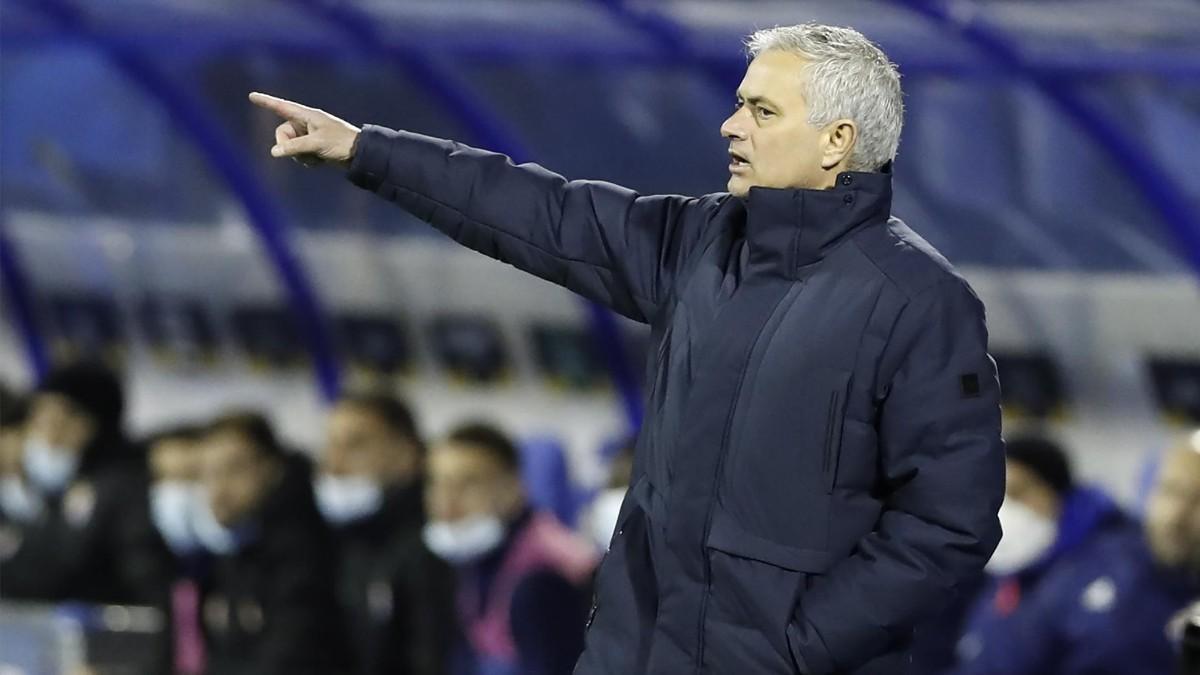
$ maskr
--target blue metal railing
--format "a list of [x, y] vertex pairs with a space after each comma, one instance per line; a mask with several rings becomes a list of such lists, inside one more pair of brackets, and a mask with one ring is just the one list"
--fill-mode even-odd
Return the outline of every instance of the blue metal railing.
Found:
[[[335, 398], [339, 390], [340, 374], [326, 319], [316, 295], [290, 245], [284, 212], [251, 170], [243, 154], [229, 138], [203, 103], [162, 73], [151, 60], [141, 53], [90, 29], [82, 12], [65, 0], [21, 0], [24, 4], [52, 18], [62, 29], [91, 42], [113, 65], [166, 110], [171, 120], [181, 128], [246, 209], [251, 226], [258, 236], [288, 295], [292, 311], [299, 324], [312, 359], [319, 388], [326, 399]], [[35, 371], [44, 367], [44, 342], [34, 328], [28, 338], [30, 354], [41, 354], [42, 361], [32, 363]], [[12, 266], [13, 273], [20, 279], [19, 267]]]
[[1062, 78], [1060, 72], [1036, 69], [1003, 35], [977, 22], [965, 21], [953, 12], [950, 5], [939, 0], [893, 0], [896, 4], [904, 6], [950, 30], [960, 33], [978, 47], [980, 51], [1014, 74], [1029, 81], [1035, 88], [1103, 148], [1113, 159], [1115, 168], [1123, 173], [1142, 192], [1151, 208], [1157, 210], [1170, 229], [1196, 274], [1200, 276], [1200, 216], [1190, 205], [1182, 184], [1156, 161], [1139, 140], [1097, 106], [1090, 104], [1071, 82]]
[[35, 308], [35, 304], [27, 276], [7, 235], [5, 219], [0, 214], [0, 278], [3, 282], [4, 295], [26, 351], [26, 356], [35, 380], [40, 382], [48, 371], [49, 363], [46, 344], [38, 323]]
[[[939, 63], [920, 58], [919, 46], [911, 54], [893, 53], [910, 75], [939, 74], [960, 77], [1017, 77], [1029, 83], [1105, 150], [1167, 224], [1189, 263], [1200, 273], [1200, 215], [1192, 209], [1181, 181], [1164, 168], [1124, 127], [1080, 94], [1077, 81], [1087, 78], [1150, 74], [1163, 80], [1200, 81], [1200, 53], [1155, 51], [1132, 58], [1110, 52], [1079, 60], [1063, 54], [1024, 54], [1001, 32], [977, 22], [965, 22], [956, 17], [948, 3], [932, 0], [893, 0], [895, 4], [941, 28], [954, 31], [976, 47], [977, 54]], [[245, 158], [198, 100], [156, 68], [150, 55], [162, 49], [163, 36], [127, 31], [117, 36], [87, 23], [82, 12], [67, 0], [13, 0], [54, 19], [62, 33], [25, 36], [3, 30], [7, 49], [71, 37], [92, 43], [171, 114], [243, 203], [275, 269], [282, 280], [311, 352], [322, 392], [332, 397], [338, 389], [339, 369], [317, 297], [289, 243], [282, 210], [247, 165]], [[457, 64], [499, 60], [509, 63], [547, 59], [512, 40], [490, 39], [484, 44], [461, 43], [438, 47], [438, 58], [429, 52], [429, 46], [400, 44], [382, 37], [374, 17], [348, 3], [293, 0], [288, 4], [320, 20], [348, 38], [306, 45], [266, 35], [238, 34], [207, 36], [201, 48], [213, 52], [245, 51], [337, 56], [351, 49], [393, 61], [461, 121], [478, 143], [521, 160], [531, 159], [528, 148], [489, 103], [445, 64], [448, 58]], [[595, 0], [619, 23], [650, 38], [650, 48], [640, 43], [605, 45], [581, 35], [577, 41], [550, 45], [564, 61], [612, 67], [640, 64], [682, 65], [700, 70], [713, 87], [734, 85], [745, 63], [742, 54], [699, 54], [690, 47], [685, 27], [663, 14], [632, 9], [624, 0]], [[590, 320], [622, 396], [630, 424], [640, 424], [643, 400], [612, 315], [599, 307], [589, 307]], [[1, 239], [0, 268], [35, 373], [45, 368], [46, 350], [39, 333], [28, 288], [11, 245]]]
[[[385, 41], [379, 34], [370, 17], [351, 5], [341, 4], [335, 5], [314, 0], [294, 0], [294, 4], [346, 34], [357, 49], [393, 61], [413, 79], [443, 103], [445, 109], [455, 115], [479, 144], [493, 151], [505, 154], [519, 162], [533, 159], [528, 147], [484, 98], [476, 94], [466, 81], [431, 57], [405, 46]], [[640, 427], [643, 414], [643, 399], [631, 361], [626, 352], [616, 320], [610, 311], [594, 303], [587, 302], [587, 314], [591, 328], [621, 399], [629, 426], [634, 430]]]

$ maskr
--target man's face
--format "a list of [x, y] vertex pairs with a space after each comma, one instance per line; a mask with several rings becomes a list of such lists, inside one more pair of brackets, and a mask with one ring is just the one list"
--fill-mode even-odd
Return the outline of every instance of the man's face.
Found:
[[371, 478], [385, 485], [410, 480], [418, 471], [418, 451], [412, 441], [395, 432], [379, 415], [369, 408], [349, 403], [341, 403], [334, 408], [328, 421], [327, 442], [320, 461], [322, 470], [332, 475]]
[[277, 475], [276, 462], [257, 448], [249, 439], [234, 431], [219, 431], [204, 438], [202, 452], [202, 480], [208, 494], [213, 514], [219, 523], [227, 527], [235, 525], [254, 512], [259, 506], [274, 483]]
[[774, 50], [762, 53], [751, 62], [737, 92], [738, 108], [721, 126], [721, 135], [728, 139], [731, 158], [728, 191], [736, 196], [746, 196], [751, 187], [820, 189], [831, 186], [837, 172], [828, 170], [839, 164], [842, 154], [830, 154], [830, 133], [808, 124], [809, 107], [804, 99], [802, 89], [805, 60], [792, 53]]
[[426, 505], [430, 519], [443, 522], [455, 522], [467, 517], [495, 516], [505, 521], [514, 516], [524, 502], [524, 495], [519, 478], [487, 452], [469, 445], [445, 442], [432, 449], [429, 456], [426, 490]]
[[59, 394], [51, 393], [38, 393], [33, 400], [25, 430], [28, 437], [37, 439], [61, 451], [76, 455], [80, 454], [93, 437], [96, 431], [91, 417], [81, 411], [67, 398]]
[[201, 480], [203, 473], [203, 452], [198, 441], [185, 438], [165, 438], [154, 443], [149, 451], [149, 459], [152, 482], [182, 482], [195, 483]]
[[1150, 546], [1159, 562], [1168, 567], [1188, 569], [1200, 575], [1200, 431], [1190, 442], [1196, 447], [1178, 447], [1166, 457], [1153, 491], [1148, 500], [1145, 523]]
[[1006, 464], [1006, 490], [1005, 499], [1017, 501], [1051, 522], [1057, 522], [1061, 512], [1061, 500], [1051, 487], [1034, 472], [1020, 462], [1008, 460]]

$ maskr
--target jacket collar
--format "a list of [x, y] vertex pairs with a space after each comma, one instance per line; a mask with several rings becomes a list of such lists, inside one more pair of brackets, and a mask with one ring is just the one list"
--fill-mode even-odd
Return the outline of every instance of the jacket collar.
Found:
[[782, 275], [792, 279], [803, 278], [811, 265], [817, 262], [848, 233], [862, 225], [885, 221], [891, 214], [892, 178], [889, 166], [880, 172], [845, 172], [838, 174], [834, 188], [820, 190], [806, 189], [781, 189], [753, 187], [743, 201], [747, 212], [745, 236], [749, 244], [749, 261], [752, 270]]

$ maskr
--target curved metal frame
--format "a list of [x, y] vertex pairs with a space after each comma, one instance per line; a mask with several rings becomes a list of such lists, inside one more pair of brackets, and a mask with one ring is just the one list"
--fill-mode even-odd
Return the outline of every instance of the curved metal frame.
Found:
[[[327, 400], [332, 400], [339, 393], [340, 377], [337, 359], [318, 299], [289, 243], [284, 213], [246, 164], [244, 158], [202, 103], [161, 73], [150, 61], [116, 43], [90, 31], [80, 12], [66, 0], [23, 0], [27, 5], [51, 18], [64, 29], [92, 41], [114, 65], [167, 111], [173, 121], [186, 131], [189, 138], [244, 206], [253, 229], [258, 236], [289, 297], [291, 307], [311, 354], [320, 391]], [[35, 360], [34, 369], [44, 368], [44, 348], [36, 332], [26, 338], [31, 354], [43, 354], [41, 363]], [[6, 265], [5, 269], [19, 276], [19, 267]]]
[[1018, 50], [1000, 35], [977, 23], [963, 23], [945, 3], [934, 0], [893, 0], [898, 4], [949, 29], [958, 31], [1006, 70], [1031, 82], [1042, 95], [1070, 118], [1112, 156], [1115, 164], [1144, 195], [1152, 208], [1156, 209], [1182, 247], [1184, 254], [1196, 273], [1200, 276], [1200, 216], [1190, 206], [1182, 185], [1109, 116], [1078, 93], [1072, 84], [1050, 73], [1030, 68]]
[[[331, 398], [338, 392], [338, 364], [316, 295], [289, 244], [283, 212], [245, 164], [244, 158], [199, 102], [177, 86], [140, 55], [136, 42], [121, 41], [90, 31], [79, 11], [67, 0], [19, 0], [56, 21], [66, 32], [88, 38], [121, 70], [162, 105], [185, 130], [243, 205], [290, 297], [292, 308], [302, 325], [323, 395]], [[1041, 94], [1101, 146], [1164, 219], [1190, 263], [1200, 275], [1200, 214], [1194, 214], [1180, 182], [1100, 108], [1089, 104], [1068, 80], [1072, 64], [1049, 64], [1027, 59], [998, 32], [959, 20], [946, 3], [935, 0], [893, 0], [896, 4], [940, 26], [960, 31], [987, 60], [1005, 72], [1031, 82]], [[370, 16], [346, 4], [333, 5], [315, 0], [292, 0], [292, 4], [347, 35], [352, 46], [394, 61], [445, 104], [481, 143], [521, 161], [531, 156], [516, 134], [470, 85], [417, 49], [386, 43], [379, 35]], [[618, 21], [653, 37], [662, 47], [657, 55], [634, 55], [634, 59], [680, 63], [700, 68], [717, 87], [732, 77], [734, 60], [716, 60], [693, 53], [683, 38], [685, 27], [658, 13], [632, 11], [624, 0], [593, 0], [608, 9]], [[590, 322], [604, 351], [631, 424], [636, 428], [642, 419], [642, 398], [612, 314], [594, 305], [589, 307]], [[35, 373], [44, 372], [47, 361], [27, 285], [15, 253], [0, 231], [0, 268]], [[1164, 77], [1193, 77], [1200, 63], [1170, 63]], [[1122, 64], [1098, 64], [1084, 68], [1089, 73], [1124, 72]]]
[[6, 234], [6, 222], [0, 214], [0, 275], [8, 301], [31, 367], [35, 381], [40, 382], [48, 372], [49, 362], [46, 347], [38, 324], [33, 297], [29, 288], [28, 279]]
[[[425, 55], [411, 49], [388, 43], [379, 36], [369, 17], [349, 4], [334, 5], [316, 0], [294, 0], [294, 4], [346, 34], [357, 49], [390, 59], [406, 71], [411, 77], [438, 97], [480, 143], [491, 150], [505, 154], [519, 162], [528, 160], [533, 156], [515, 131], [505, 124], [501, 116], [461, 78]], [[642, 396], [616, 320], [610, 311], [596, 303], [586, 302], [589, 323], [622, 401], [628, 423], [633, 430], [640, 428], [644, 412]]]

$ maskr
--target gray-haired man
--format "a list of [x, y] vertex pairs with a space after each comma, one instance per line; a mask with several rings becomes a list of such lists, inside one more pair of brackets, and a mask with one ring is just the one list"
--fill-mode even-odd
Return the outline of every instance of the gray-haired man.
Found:
[[960, 581], [981, 569], [1000, 537], [996, 514], [1005, 490], [998, 389], [979, 300], [943, 257], [891, 214], [891, 175], [903, 114], [897, 70], [878, 48], [852, 29], [803, 25], [757, 32], [748, 40], [752, 59], [737, 94], [737, 108], [721, 128], [730, 152], [728, 192], [697, 197], [641, 195], [613, 184], [565, 179], [544, 169], [447, 141], [374, 127], [359, 129], [322, 112], [255, 93], [251, 100], [284, 116], [271, 154], [345, 165], [353, 182], [399, 204], [462, 243], [650, 324], [656, 344], [646, 422], [638, 438], [633, 483], [597, 581], [597, 597], [578, 673], [903, 673], [912, 624], [949, 598]]

